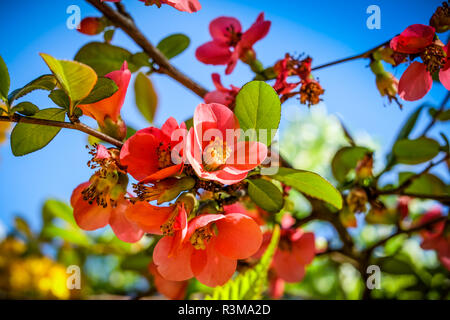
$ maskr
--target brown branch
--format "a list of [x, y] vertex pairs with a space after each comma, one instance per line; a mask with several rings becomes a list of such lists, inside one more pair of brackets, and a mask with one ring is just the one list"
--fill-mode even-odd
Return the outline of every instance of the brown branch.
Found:
[[443, 112], [450, 98], [450, 92], [447, 92], [447, 93], [444, 99], [441, 104], [440, 108], [437, 111], [433, 116], [431, 121], [430, 122], [424, 130], [421, 136], [421, 137], [425, 136], [432, 127], [436, 122], [437, 121], [437, 117]]
[[[204, 88], [172, 65], [166, 57], [154, 46], [150, 42], [136, 26], [133, 21], [108, 5], [103, 3], [99, 0], [85, 0], [96, 8], [117, 27], [121, 29], [142, 48], [145, 53], [147, 53], [160, 68], [160, 70], [195, 93], [200, 97], [204, 97], [208, 91], [208, 90]], [[124, 11], [123, 6], [122, 7], [121, 11]]]
[[312, 71], [321, 69], [330, 66], [358, 59], [362, 58], [366, 58], [370, 57], [370, 55], [380, 48], [390, 43], [390, 40], [387, 41], [367, 51], [360, 54], [341, 59], [318, 66], [311, 69]]
[[428, 227], [438, 222], [443, 221], [448, 218], [445, 216], [441, 216], [443, 217], [440, 217], [419, 225], [412, 228], [406, 229], [400, 229], [396, 232], [385, 238], [381, 240], [369, 247], [364, 250], [364, 253], [368, 255], [369, 258], [374, 249], [384, 244], [391, 239], [396, 236], [402, 234], [410, 234], [419, 231]]
[[6, 122], [25, 123], [56, 127], [77, 130], [83, 132], [100, 139], [115, 146], [120, 148], [123, 144], [122, 142], [111, 137], [88, 126], [79, 122], [74, 122], [76, 123], [58, 121], [27, 117], [21, 116], [16, 114], [10, 117], [6, 116], [0, 116], [0, 121]]

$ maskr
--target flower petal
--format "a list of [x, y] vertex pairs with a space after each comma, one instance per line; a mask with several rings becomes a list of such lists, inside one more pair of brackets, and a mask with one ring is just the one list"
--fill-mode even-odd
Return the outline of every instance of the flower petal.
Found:
[[198, 0], [167, 0], [167, 4], [172, 6], [176, 9], [180, 11], [188, 12], [189, 13], [193, 13], [198, 11], [201, 9], [201, 5]]
[[443, 68], [440, 70], [439, 75], [439, 79], [443, 86], [448, 90], [450, 90], [450, 58], [447, 58], [447, 61]]
[[433, 42], [434, 37], [435, 33], [435, 29], [430, 26], [419, 24], [415, 24], [406, 28], [400, 35], [393, 38], [390, 43], [390, 46], [394, 51], [402, 53], [411, 54], [419, 53]]
[[413, 101], [418, 100], [425, 96], [432, 87], [432, 78], [427, 70], [425, 65], [421, 63], [416, 61], [411, 64], [405, 71], [400, 79], [398, 87], [398, 93], [401, 98], [407, 101]]
[[278, 249], [275, 254], [273, 260], [273, 266], [276, 272], [279, 277], [287, 282], [293, 283], [298, 282], [302, 280], [305, 274], [305, 270], [304, 265], [300, 264], [297, 259], [295, 255], [294, 255], [289, 251], [285, 251]]
[[162, 234], [161, 229], [161, 225], [165, 223], [169, 218], [173, 212], [175, 206], [164, 207], [160, 207], [154, 206], [146, 202], [139, 201], [133, 205], [129, 205], [126, 209], [125, 215], [128, 219], [137, 223], [140, 228], [146, 232], [156, 234]]
[[81, 229], [89, 231], [94, 230], [105, 227], [109, 222], [111, 210], [111, 206], [109, 205], [105, 208], [96, 204], [95, 202], [90, 205], [88, 201], [84, 200], [81, 192], [90, 185], [90, 182], [86, 182], [81, 184], [76, 188], [74, 190], [71, 197], [71, 204], [73, 208], [73, 212], [75, 220], [77, 224]]
[[174, 300], [181, 300], [185, 297], [187, 289], [188, 283], [187, 281], [172, 281], [164, 279], [159, 273], [155, 264], [153, 262], [149, 264], [149, 272], [153, 275], [154, 283], [158, 292], [162, 294], [168, 298]]
[[194, 273], [197, 280], [206, 285], [212, 287], [225, 284], [232, 276], [236, 269], [237, 264], [237, 260], [228, 258], [222, 255], [215, 250], [214, 245], [214, 239], [212, 239], [206, 247], [206, 263], [200, 272]]
[[302, 233], [301, 236], [296, 240], [292, 242], [292, 253], [300, 264], [305, 265], [311, 263], [315, 256], [315, 240], [314, 233], [310, 232]]
[[197, 48], [195, 55], [198, 60], [206, 64], [217, 65], [226, 65], [229, 61], [231, 57], [232, 53], [228, 46], [220, 45], [222, 44], [212, 41], [204, 44]]
[[188, 280], [194, 276], [190, 266], [191, 255], [193, 250], [191, 243], [186, 243], [173, 254], [169, 256], [169, 253], [172, 247], [173, 237], [166, 236], [160, 239], [155, 247], [153, 254], [153, 260], [161, 276], [167, 280], [176, 281]]
[[235, 170], [231, 171], [238, 174], [243, 172], [247, 172], [251, 170], [262, 163], [266, 159], [267, 155], [267, 146], [263, 143], [252, 141], [239, 141], [236, 145], [231, 156], [227, 160], [226, 166]]
[[256, 21], [242, 36], [240, 44], [245, 48], [250, 48], [258, 41], [265, 37], [269, 31], [271, 25], [271, 21], [265, 21], [264, 18], [264, 13], [260, 13]]
[[239, 213], [231, 213], [226, 215], [224, 219], [216, 222], [218, 230], [218, 235], [215, 240], [215, 249], [223, 255], [232, 259], [244, 259], [249, 257], [256, 253], [260, 247], [262, 242], [262, 233], [258, 225], [254, 220], [247, 216]]
[[236, 18], [230, 17], [219, 17], [213, 20], [212, 20], [209, 26], [209, 30], [212, 37], [216, 42], [226, 45], [231, 40], [232, 36], [232, 32], [237, 33], [241, 33], [242, 29], [240, 22]]
[[113, 208], [111, 214], [110, 218], [109, 223], [116, 236], [121, 240], [125, 242], [133, 243], [139, 241], [142, 237], [144, 235], [144, 231], [134, 221], [130, 220], [126, 217], [126, 212], [128, 208], [133, 205], [130, 202], [124, 199], [118, 201], [117, 206]]

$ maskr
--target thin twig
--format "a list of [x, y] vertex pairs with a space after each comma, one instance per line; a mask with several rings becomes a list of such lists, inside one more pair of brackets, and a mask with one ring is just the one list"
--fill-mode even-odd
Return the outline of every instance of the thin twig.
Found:
[[120, 148], [123, 144], [122, 142], [111, 137], [88, 126], [79, 122], [74, 122], [76, 123], [58, 121], [42, 119], [30, 117], [25, 117], [16, 114], [10, 117], [6, 116], [0, 116], [0, 121], [6, 122], [25, 123], [56, 127], [71, 129], [76, 130], [83, 132], [100, 139], [115, 146]]
[[330, 66], [358, 59], [362, 58], [366, 58], [370, 57], [371, 54], [380, 48], [390, 43], [390, 40], [387, 41], [371, 49], [360, 54], [341, 59], [318, 66], [311, 69], [312, 71], [317, 70]]
[[[165, 56], [154, 46], [150, 42], [136, 26], [133, 21], [108, 5], [103, 3], [99, 0], [85, 0], [96, 8], [117, 27], [120, 28], [142, 48], [145, 53], [147, 53], [160, 68], [163, 72], [201, 97], [205, 96], [208, 90], [203, 87], [173, 66]], [[123, 5], [121, 10], [124, 10]]]

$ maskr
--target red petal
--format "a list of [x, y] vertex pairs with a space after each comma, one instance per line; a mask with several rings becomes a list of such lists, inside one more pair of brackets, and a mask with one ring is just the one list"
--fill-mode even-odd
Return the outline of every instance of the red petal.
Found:
[[94, 230], [105, 227], [109, 222], [111, 210], [111, 206], [109, 205], [105, 208], [96, 204], [95, 202], [91, 204], [83, 199], [81, 192], [90, 185], [89, 181], [84, 183], [75, 188], [71, 197], [71, 204], [73, 208], [73, 212], [75, 220], [77, 224], [81, 229], [89, 231]]
[[198, 11], [201, 9], [201, 5], [198, 0], [167, 0], [167, 4], [171, 6], [180, 11], [188, 12], [189, 13], [193, 13]]
[[215, 249], [223, 255], [232, 259], [245, 259], [256, 253], [260, 247], [262, 242], [262, 233], [257, 223], [249, 217], [245, 215], [237, 213], [226, 214], [224, 219], [216, 222], [218, 230], [218, 235], [215, 240]]
[[229, 61], [231, 57], [232, 53], [227, 45], [225, 46], [213, 41], [208, 42], [197, 48], [196, 53], [196, 58], [201, 62], [206, 64], [217, 65], [226, 65]]
[[427, 70], [425, 65], [421, 63], [416, 61], [411, 64], [405, 71], [399, 81], [398, 90], [399, 96], [403, 99], [407, 101], [413, 101], [418, 100], [425, 96], [432, 87], [432, 78]]
[[405, 29], [400, 35], [393, 38], [390, 43], [390, 47], [397, 52], [409, 54], [413, 54], [418, 53], [422, 51], [433, 42], [434, 37], [435, 33], [435, 29], [430, 26], [419, 24], [414, 24]]
[[243, 172], [247, 172], [251, 170], [262, 163], [266, 159], [267, 155], [267, 148], [265, 144], [259, 142], [249, 141], [241, 141], [237, 143], [237, 144], [231, 156], [227, 160], [226, 166], [234, 171], [228, 171], [234, 173], [239, 174]]
[[295, 255], [288, 251], [283, 251], [278, 249], [275, 254], [273, 260], [273, 266], [275, 270], [277, 275], [282, 279], [288, 282], [292, 283], [301, 281], [305, 273], [305, 269], [303, 265], [299, 263]]
[[202, 214], [198, 216], [189, 221], [188, 229], [186, 237], [186, 239], [189, 239], [195, 231], [199, 228], [206, 226], [210, 223], [213, 222], [217, 222], [217, 221], [225, 218], [225, 215], [219, 214]]
[[172, 247], [172, 242], [174, 238], [166, 236], [159, 240], [159, 241], [155, 247], [153, 254], [153, 260], [161, 276], [167, 280], [176, 281], [180, 281], [189, 279], [193, 277], [193, 274], [190, 265], [191, 256], [193, 249], [192, 244], [187, 243], [173, 254], [169, 256], [169, 253]]
[[93, 118], [102, 124], [103, 124], [105, 117], [109, 116], [114, 122], [117, 122], [119, 117], [121, 108], [122, 108], [127, 91], [131, 75], [130, 69], [129, 71], [125, 60], [120, 70], [113, 71], [105, 76], [105, 77], [109, 78], [115, 82], [119, 89], [110, 97], [95, 103], [86, 105], [78, 105], [85, 115], [89, 116]]
[[439, 79], [443, 86], [448, 90], [450, 90], [450, 58], [447, 58], [447, 61], [443, 68], [440, 70], [439, 75]]
[[172, 281], [164, 279], [159, 273], [155, 264], [153, 262], [149, 264], [149, 272], [153, 275], [154, 283], [156, 287], [158, 292], [162, 294], [168, 298], [174, 300], [180, 300], [184, 298], [186, 294], [188, 283], [187, 281]]
[[271, 25], [271, 21], [265, 21], [264, 18], [264, 13], [261, 13], [258, 17], [256, 22], [242, 35], [241, 43], [243, 47], [247, 48], [251, 48], [255, 43], [265, 37], [269, 31]]
[[311, 263], [315, 256], [315, 240], [314, 233], [310, 232], [302, 233], [298, 240], [292, 242], [292, 253], [300, 264], [305, 265]]
[[214, 248], [214, 238], [206, 247], [206, 263], [200, 272], [194, 274], [197, 280], [206, 285], [212, 287], [225, 284], [232, 276], [236, 270], [237, 262], [236, 260], [228, 258], [218, 253]]
[[129, 220], [133, 221], [138, 224], [140, 228], [146, 232], [156, 234], [162, 234], [160, 229], [161, 225], [165, 223], [173, 212], [175, 206], [163, 207], [159, 207], [151, 205], [146, 202], [137, 202], [133, 205], [129, 205], [126, 210], [126, 216]]
[[232, 30], [236, 33], [241, 33], [242, 29], [240, 22], [236, 19], [232, 17], [220, 17], [211, 21], [209, 27], [210, 33], [213, 39], [219, 43], [226, 44], [231, 40], [231, 35], [230, 31]]
[[183, 164], [178, 164], [180, 165], [175, 165], [167, 167], [156, 172], [146, 177], [139, 182], [141, 183], [146, 183], [164, 179], [181, 173], [183, 166]]
[[159, 129], [153, 128], [148, 128], [146, 129], [140, 130], [126, 141], [121, 150], [120, 155], [120, 160], [122, 165], [127, 166], [128, 173], [138, 180], [141, 180], [158, 171], [158, 155], [156, 149], [160, 143], [155, 136], [154, 133], [159, 131]]
[[144, 234], [144, 231], [134, 222], [130, 220], [126, 217], [126, 212], [128, 207], [133, 206], [127, 200], [123, 199], [119, 200], [117, 206], [113, 208], [111, 214], [110, 218], [109, 223], [116, 236], [121, 240], [127, 242], [132, 243], [136, 242], [140, 240]]

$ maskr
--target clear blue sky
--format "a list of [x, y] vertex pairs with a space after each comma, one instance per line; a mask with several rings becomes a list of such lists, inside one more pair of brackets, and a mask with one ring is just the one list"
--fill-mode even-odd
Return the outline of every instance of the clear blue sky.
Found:
[[[204, 8], [196, 14], [182, 13], [167, 6], [160, 9], [145, 6], [137, 0], [124, 0], [127, 7], [144, 33], [155, 43], [168, 34], [182, 32], [191, 37], [191, 45], [182, 55], [174, 59], [173, 63], [208, 88], [212, 88], [210, 77], [211, 72], [220, 72], [224, 83], [239, 86], [251, 79], [251, 72], [241, 62], [231, 76], [223, 77], [224, 67], [205, 66], [194, 58], [195, 49], [201, 44], [209, 40], [208, 25], [211, 20], [221, 15], [238, 17], [245, 30], [254, 21], [259, 12], [265, 12], [267, 18], [273, 22], [269, 35], [256, 45], [258, 57], [267, 67], [287, 53], [306, 53], [313, 57], [313, 66], [365, 51], [399, 33], [410, 24], [427, 22], [436, 7], [440, 4], [441, 0], [415, 1], [408, 0], [396, 1], [289, 1], [249, 0], [200, 0]], [[33, 227], [39, 227], [41, 205], [47, 197], [55, 197], [68, 202], [73, 188], [90, 177], [91, 172], [85, 165], [89, 158], [84, 148], [87, 140], [83, 133], [67, 130], [60, 133], [45, 149], [26, 156], [17, 158], [12, 155], [8, 144], [0, 145], [0, 221], [10, 227], [14, 214], [21, 214], [30, 219]], [[19, 87], [40, 75], [49, 72], [38, 53], [45, 52], [59, 58], [72, 59], [79, 48], [88, 42], [95, 40], [101, 41], [101, 37], [88, 37], [66, 27], [67, 7], [74, 3], [80, 5], [82, 17], [98, 15], [94, 8], [83, 1], [64, 0], [52, 1], [48, 0], [28, 1], [0, 1], [0, 10], [3, 14], [0, 25], [2, 43], [0, 53], [9, 67], [12, 89]], [[398, 128], [412, 109], [423, 101], [404, 104], [404, 111], [400, 111], [396, 105], [388, 105], [376, 89], [373, 76], [367, 66], [367, 61], [355, 61], [320, 70], [316, 74], [325, 90], [324, 100], [329, 112], [339, 114], [352, 132], [366, 131], [378, 140], [386, 151]], [[200, 99], [182, 86], [167, 77], [155, 75], [153, 79], [160, 97], [160, 103], [155, 122], [159, 125], [170, 115], [181, 121], [189, 118]], [[131, 88], [122, 111], [125, 121], [137, 129], [147, 125], [135, 110], [133, 92]], [[381, 8], [381, 30], [369, 30], [366, 26], [366, 8], [374, 3]], [[437, 105], [447, 92], [442, 86], [435, 85], [424, 101]], [[134, 52], [140, 51], [122, 32], [117, 32], [113, 44], [123, 46]], [[42, 91], [29, 95], [30, 100], [42, 108], [52, 107], [51, 102]], [[441, 126], [439, 130], [448, 132], [449, 126]], [[402, 69], [395, 74], [399, 77]]]

